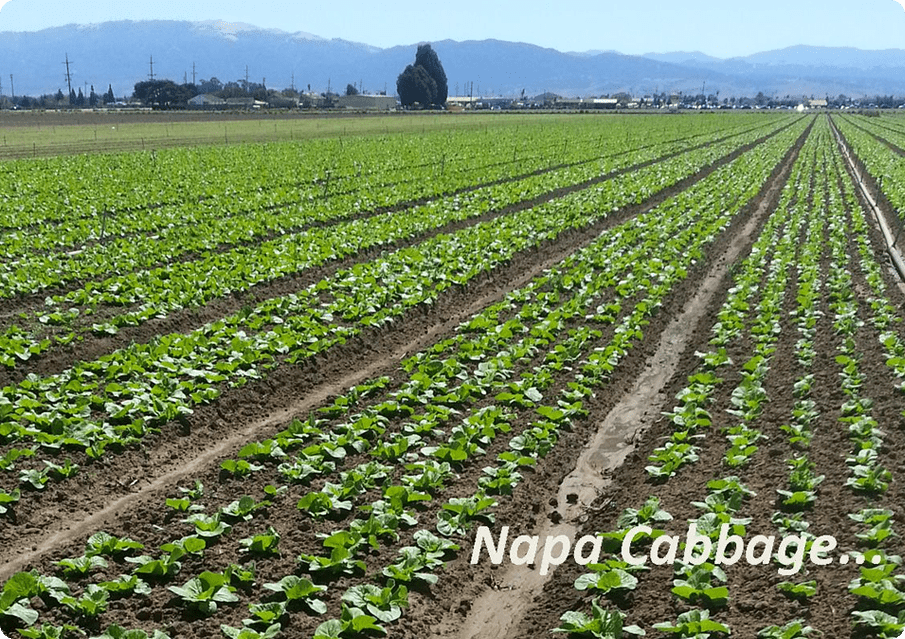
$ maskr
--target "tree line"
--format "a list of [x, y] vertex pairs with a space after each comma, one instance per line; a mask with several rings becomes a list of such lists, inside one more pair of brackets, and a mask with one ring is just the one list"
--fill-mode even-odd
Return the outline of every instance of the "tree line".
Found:
[[117, 99], [112, 89], [112, 85], [108, 85], [108, 90], [102, 94], [97, 93], [91, 84], [88, 96], [79, 88], [70, 90], [68, 95], [60, 89], [54, 94], [43, 94], [37, 97], [28, 95], [0, 96], [0, 106], [7, 105], [22, 108], [54, 108], [67, 107], [91, 108], [115, 103]]

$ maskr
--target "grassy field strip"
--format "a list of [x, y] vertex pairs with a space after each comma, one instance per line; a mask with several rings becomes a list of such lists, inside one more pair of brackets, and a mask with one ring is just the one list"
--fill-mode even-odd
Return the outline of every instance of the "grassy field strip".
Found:
[[[224, 149], [287, 141], [309, 144], [325, 139], [350, 141], [360, 137], [378, 137], [415, 139], [434, 132], [443, 132], [449, 135], [476, 138], [500, 126], [498, 114], [465, 114], [461, 117], [444, 114], [415, 114], [339, 117], [334, 114], [304, 114], [297, 116], [280, 116], [231, 114], [211, 122], [211, 113], [194, 114], [174, 111], [141, 114], [111, 113], [65, 114], [62, 119], [56, 114], [7, 113], [2, 122], [4, 131], [0, 148], [0, 160], [9, 160], [67, 156], [73, 154], [83, 158], [95, 155], [124, 154], [155, 150], [161, 152], [175, 148], [216, 146]], [[535, 125], [538, 119], [535, 114], [520, 115], [508, 114], [503, 117], [508, 125], [521, 128]], [[575, 121], [575, 114], [545, 114], [541, 127], [551, 127], [568, 120]], [[733, 114], [740, 118], [745, 116], [752, 121], [763, 120], [758, 114]], [[631, 115], [606, 114], [612, 121], [635, 117]], [[598, 118], [589, 114], [585, 119]]]

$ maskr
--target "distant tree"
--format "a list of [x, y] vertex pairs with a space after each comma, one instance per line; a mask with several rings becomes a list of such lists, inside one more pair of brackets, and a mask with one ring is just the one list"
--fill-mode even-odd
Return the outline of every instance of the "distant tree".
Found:
[[186, 102], [194, 96], [192, 92], [193, 85], [177, 85], [170, 79], [141, 81], [135, 84], [133, 96], [144, 104], [155, 108], [168, 109], [176, 107], [185, 106]]
[[54, 96], [57, 103], [62, 103], [64, 99], [64, 95], [61, 89], [58, 89], [58, 91]]
[[104, 94], [103, 99], [103, 103], [108, 104], [115, 103], [116, 101], [112, 88], [112, 83], [108, 87], [108, 91]]
[[247, 97], [244, 88], [237, 82], [229, 82], [216, 94], [221, 98], [225, 99], [243, 97]]
[[425, 107], [433, 105], [444, 105], [448, 96], [448, 84], [446, 75], [437, 55], [428, 43], [418, 46], [414, 65], [408, 65], [405, 69], [397, 78], [397, 93], [403, 106], [410, 106], [416, 102]]
[[77, 97], [75, 91], [70, 89], [69, 98], [69, 104], [70, 106], [74, 106], [77, 102]]
[[211, 94], [219, 92], [223, 89], [223, 84], [215, 77], [213, 77], [209, 80], [201, 80], [198, 86], [198, 92], [206, 94], [211, 93]]
[[435, 51], [432, 49], [431, 45], [426, 43], [418, 46], [414, 65], [423, 67], [428, 74], [434, 81], [436, 85], [436, 94], [433, 104], [440, 105], [445, 105], [448, 95], [448, 83], [446, 74]]
[[91, 85], [89, 99], [89, 106], [96, 107], [99, 101], [99, 97], [96, 93], [93, 85]]
[[428, 106], [435, 103], [437, 92], [436, 83], [422, 66], [408, 65], [402, 73], [397, 77], [397, 93], [403, 106], [412, 106], [415, 102], [423, 106]]
[[359, 91], [354, 84], [347, 84], [345, 95], [347, 96], [351, 96], [358, 95]]

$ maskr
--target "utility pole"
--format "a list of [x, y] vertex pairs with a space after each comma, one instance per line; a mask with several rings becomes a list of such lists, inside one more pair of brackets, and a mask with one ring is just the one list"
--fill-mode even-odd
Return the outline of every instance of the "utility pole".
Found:
[[151, 55], [150, 58], [150, 67], [149, 78], [152, 82], [154, 80], [153, 63], [153, 55]]
[[291, 77], [291, 89], [294, 93], [295, 90], [294, 85], [294, 72], [292, 72]]
[[14, 87], [13, 78], [13, 74], [10, 74], [11, 94], [11, 98], [14, 99], [15, 97]]
[[68, 59], [68, 52], [65, 57], [65, 61], [64, 63], [66, 67], [66, 78], [68, 90], [70, 96], [72, 94], [71, 81], [71, 75], [69, 66], [70, 62]]
[[193, 77], [192, 84], [195, 85], [196, 83], [196, 67], [194, 61], [193, 64]]
[[247, 94], [249, 91], [249, 74], [248, 67], [246, 64], [245, 83], [245, 88]]

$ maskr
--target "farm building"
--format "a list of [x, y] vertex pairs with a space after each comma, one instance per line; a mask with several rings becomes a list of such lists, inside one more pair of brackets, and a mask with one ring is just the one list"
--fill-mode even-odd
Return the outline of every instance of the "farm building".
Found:
[[342, 96], [336, 97], [336, 107], [341, 108], [364, 110], [389, 111], [396, 109], [397, 101], [394, 96], [378, 95], [370, 95], [358, 94], [360, 95]]
[[189, 108], [195, 108], [206, 109], [215, 108], [222, 108], [226, 106], [226, 101], [213, 94], [199, 94], [188, 101]]

